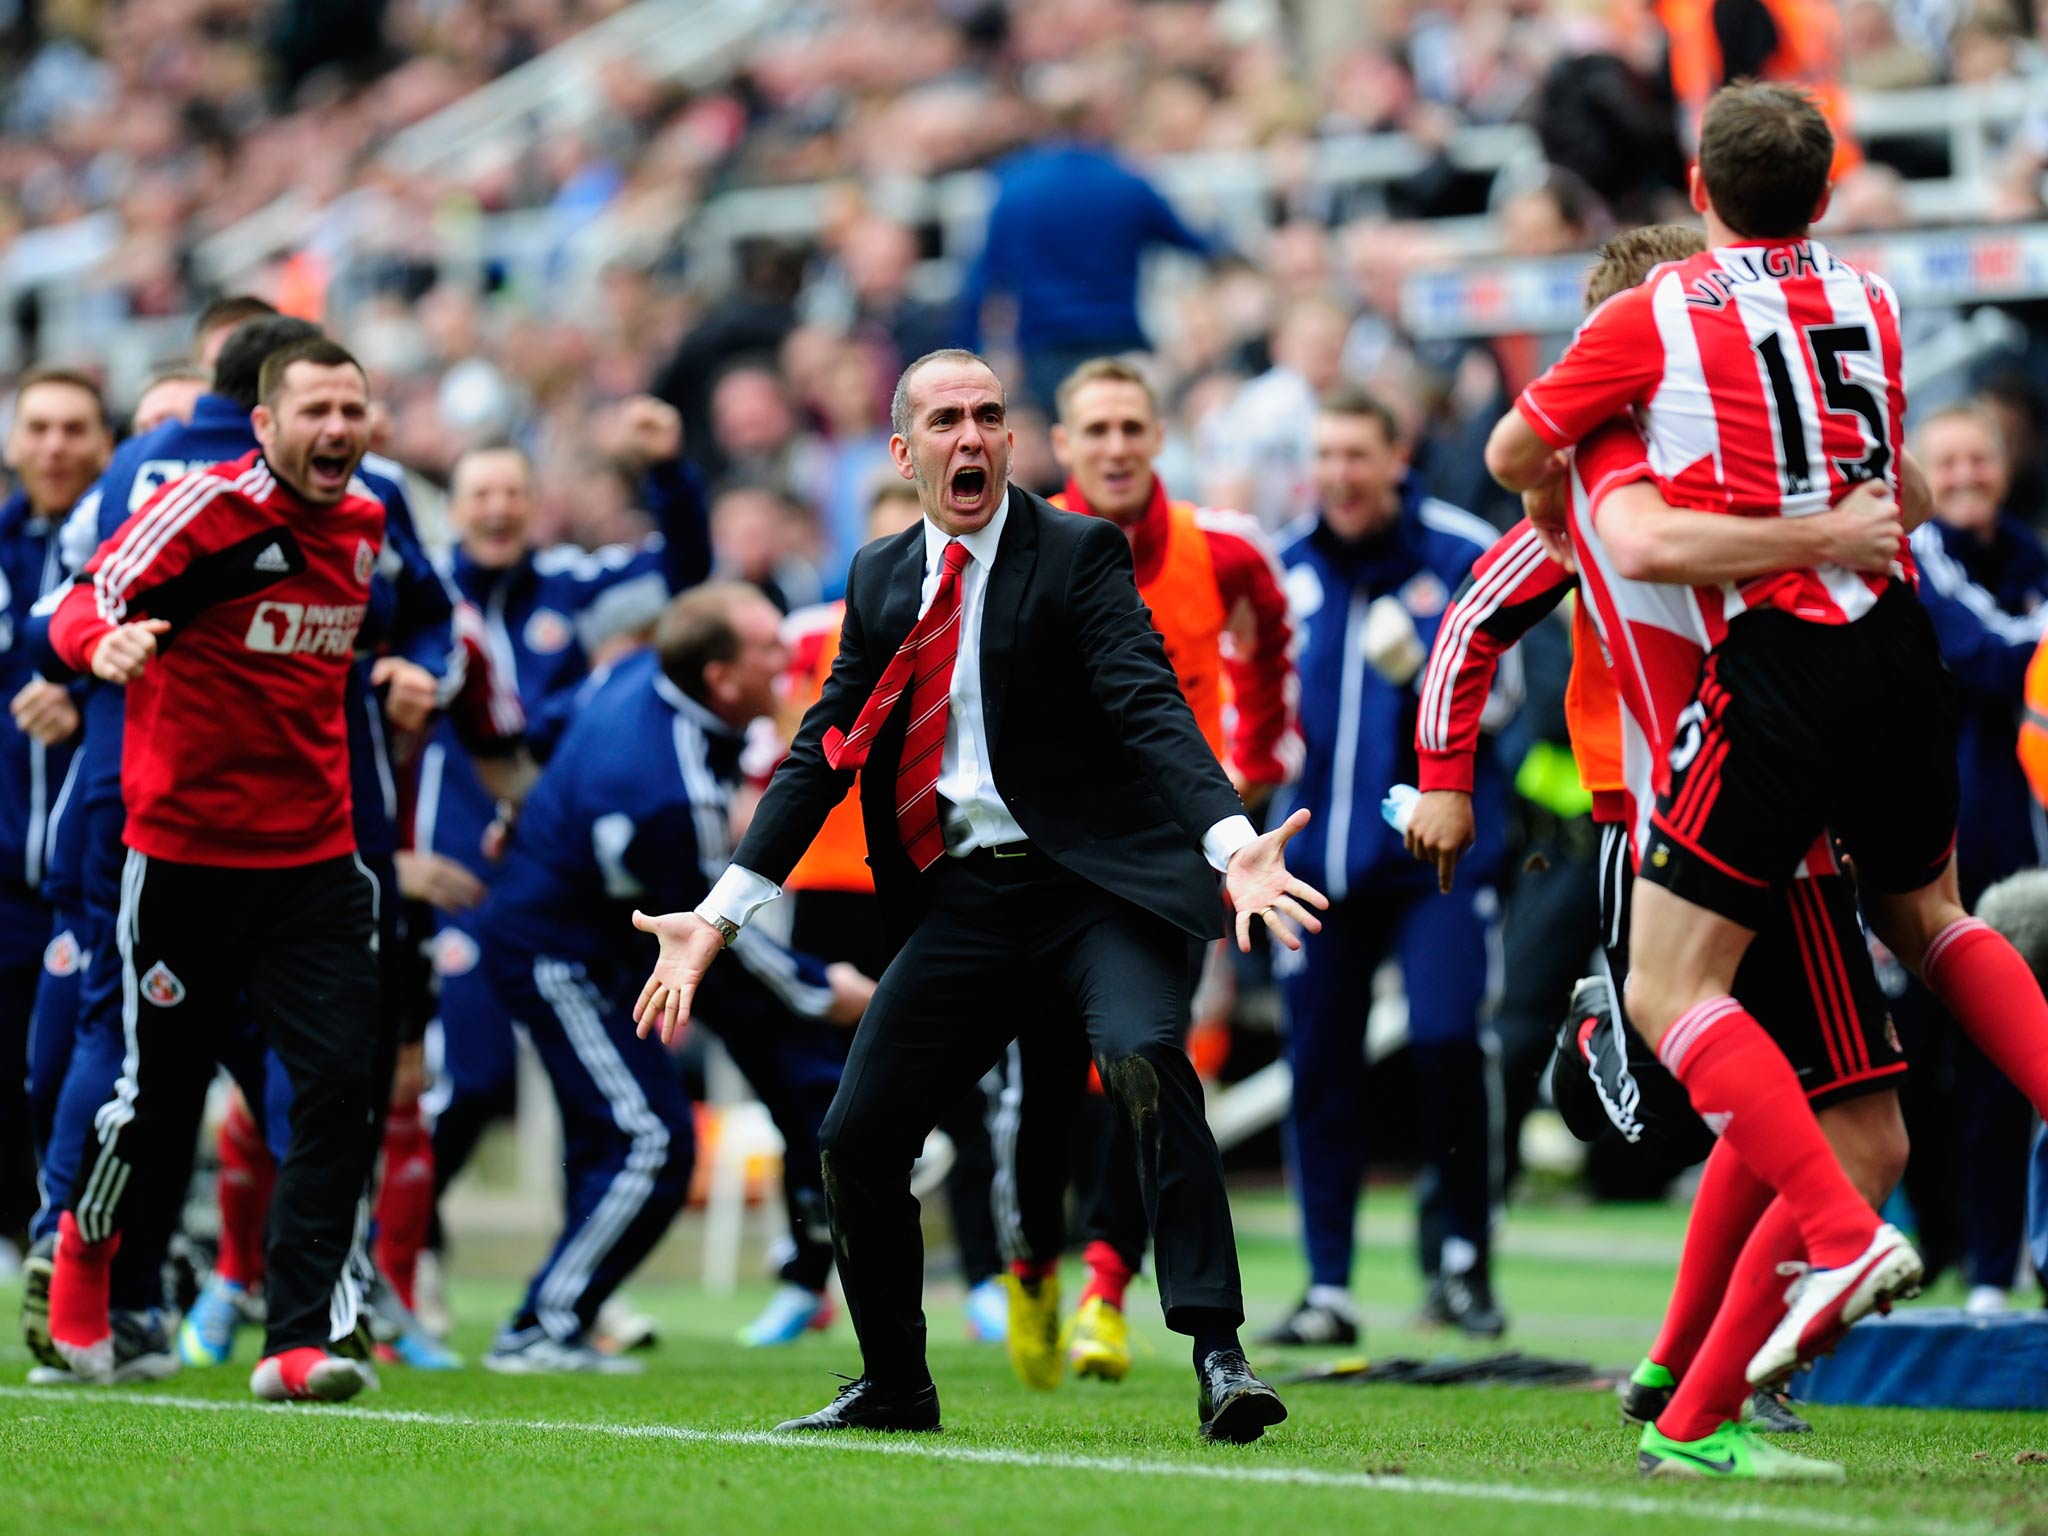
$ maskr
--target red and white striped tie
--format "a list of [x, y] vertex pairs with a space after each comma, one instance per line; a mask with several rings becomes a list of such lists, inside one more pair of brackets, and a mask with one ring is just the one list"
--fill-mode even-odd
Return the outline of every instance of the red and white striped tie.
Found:
[[826, 761], [835, 768], [858, 768], [865, 763], [876, 735], [898, 700], [908, 693], [909, 719], [897, 775], [896, 796], [899, 833], [912, 863], [922, 872], [945, 852], [936, 793], [949, 711], [950, 683], [958, 645], [958, 624], [962, 601], [962, 574], [970, 553], [955, 539], [945, 546], [939, 583], [931, 603], [885, 669], [849, 734], [831, 727], [822, 741]]

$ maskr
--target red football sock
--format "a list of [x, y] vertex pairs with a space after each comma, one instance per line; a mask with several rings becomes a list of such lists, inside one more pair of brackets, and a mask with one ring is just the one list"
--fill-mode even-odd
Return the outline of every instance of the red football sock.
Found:
[[1727, 1295], [1729, 1282], [1747, 1241], [1776, 1196], [1770, 1187], [1749, 1170], [1730, 1142], [1719, 1141], [1707, 1160], [1693, 1204], [1674, 1289], [1661, 1332], [1648, 1357], [1681, 1379], [1686, 1377]]
[[1028, 1286], [1035, 1287], [1045, 1279], [1055, 1274], [1057, 1270], [1057, 1260], [1040, 1260], [1018, 1259], [1010, 1262], [1011, 1273]]
[[87, 1243], [81, 1236], [73, 1215], [67, 1211], [60, 1215], [58, 1244], [50, 1287], [49, 1322], [52, 1338], [78, 1349], [88, 1347], [110, 1337], [109, 1300], [111, 1262], [120, 1245], [120, 1233], [96, 1243]]
[[1977, 918], [1963, 918], [1949, 925], [1930, 943], [1921, 968], [1921, 978], [1975, 1044], [2044, 1116], [2048, 1116], [2048, 1002], [2030, 968], [2004, 937]]
[[218, 1134], [219, 1171], [216, 1189], [222, 1223], [215, 1275], [250, 1291], [262, 1283], [267, 1218], [276, 1178], [276, 1165], [260, 1131], [241, 1099], [235, 1096]]
[[375, 1259], [409, 1311], [413, 1306], [417, 1260], [428, 1239], [434, 1210], [434, 1167], [431, 1141], [416, 1106], [392, 1111], [385, 1131], [383, 1169], [374, 1215], [376, 1230]]
[[1751, 1391], [1746, 1368], [1785, 1313], [1784, 1295], [1791, 1281], [1777, 1266], [1804, 1257], [1796, 1220], [1785, 1198], [1774, 1200], [1756, 1225], [1735, 1264], [1725, 1299], [1689, 1370], [1684, 1373], [1667, 1408], [1655, 1423], [1660, 1432], [1676, 1440], [1695, 1440], [1710, 1433], [1725, 1421], [1738, 1421]]
[[1685, 1087], [1696, 1111], [1732, 1146], [1754, 1174], [1789, 1202], [1812, 1262], [1823, 1268], [1852, 1262], [1868, 1246], [1879, 1219], [1850, 1182], [1821, 1131], [1786, 1058], [1757, 1022], [1731, 997], [1724, 995], [1694, 1005], [1670, 1028], [1657, 1050], [1661, 1061]]
[[1083, 1257], [1088, 1269], [1088, 1278], [1078, 1302], [1084, 1307], [1091, 1298], [1099, 1297], [1120, 1311], [1124, 1309], [1126, 1293], [1134, 1272], [1112, 1245], [1096, 1239], [1086, 1246]]

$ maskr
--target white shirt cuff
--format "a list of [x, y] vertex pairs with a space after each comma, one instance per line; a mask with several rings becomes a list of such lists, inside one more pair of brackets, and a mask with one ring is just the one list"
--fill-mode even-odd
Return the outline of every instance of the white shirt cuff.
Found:
[[1256, 840], [1257, 834], [1247, 816], [1239, 814], [1219, 820], [1204, 836], [1202, 850], [1206, 859], [1219, 873], [1226, 872], [1230, 858], [1241, 848]]
[[696, 915], [713, 922], [722, 918], [742, 928], [758, 909], [781, 894], [781, 888], [758, 874], [737, 865], [730, 865], [719, 878], [704, 901], [695, 908]]

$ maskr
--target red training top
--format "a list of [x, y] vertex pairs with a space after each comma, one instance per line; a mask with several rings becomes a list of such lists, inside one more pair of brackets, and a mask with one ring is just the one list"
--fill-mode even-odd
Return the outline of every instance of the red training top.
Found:
[[202, 865], [272, 869], [307, 864], [354, 852], [344, 691], [383, 536], [385, 510], [359, 483], [331, 509], [306, 506], [254, 453], [168, 483], [102, 544], [52, 617], [50, 644], [68, 665], [87, 672], [98, 644], [116, 625], [147, 617], [172, 624], [142, 675], [127, 687], [123, 781], [127, 845], [146, 856]]

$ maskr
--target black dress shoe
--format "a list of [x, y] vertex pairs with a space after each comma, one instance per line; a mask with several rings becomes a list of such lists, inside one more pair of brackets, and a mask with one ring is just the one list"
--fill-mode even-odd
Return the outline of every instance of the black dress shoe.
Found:
[[1267, 1427], [1282, 1422], [1288, 1414], [1277, 1393], [1252, 1372], [1244, 1355], [1236, 1349], [1218, 1349], [1206, 1357], [1198, 1371], [1200, 1431], [1204, 1438], [1232, 1443], [1248, 1443], [1259, 1439]]
[[776, 1432], [798, 1432], [858, 1429], [891, 1432], [928, 1432], [940, 1430], [940, 1409], [935, 1385], [929, 1382], [909, 1396], [887, 1396], [866, 1376], [850, 1381], [828, 1406], [812, 1414], [776, 1425]]

